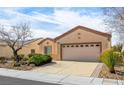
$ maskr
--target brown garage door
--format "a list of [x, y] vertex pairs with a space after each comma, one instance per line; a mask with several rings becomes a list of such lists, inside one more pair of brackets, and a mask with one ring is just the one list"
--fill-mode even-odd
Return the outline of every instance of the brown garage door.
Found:
[[62, 45], [62, 60], [67, 60], [82, 61], [98, 61], [98, 58], [100, 54], [100, 49], [101, 45], [96, 43], [92, 43], [94, 44], [66, 44]]

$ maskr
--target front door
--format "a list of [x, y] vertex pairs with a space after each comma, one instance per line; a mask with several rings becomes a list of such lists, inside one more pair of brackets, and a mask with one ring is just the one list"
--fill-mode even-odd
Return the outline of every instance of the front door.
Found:
[[51, 55], [52, 51], [52, 46], [45, 46], [44, 49], [44, 54], [49, 55]]

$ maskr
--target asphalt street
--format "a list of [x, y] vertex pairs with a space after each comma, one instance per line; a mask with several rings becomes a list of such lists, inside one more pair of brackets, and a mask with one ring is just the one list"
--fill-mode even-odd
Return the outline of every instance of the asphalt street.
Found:
[[10, 77], [0, 76], [0, 85], [56, 85], [58, 84], [49, 83], [36, 81], [28, 80], [23, 79], [15, 78]]

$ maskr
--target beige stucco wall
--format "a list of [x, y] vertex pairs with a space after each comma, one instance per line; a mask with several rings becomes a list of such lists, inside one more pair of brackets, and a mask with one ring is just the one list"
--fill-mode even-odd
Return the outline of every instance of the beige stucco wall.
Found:
[[[63, 37], [57, 40], [56, 42], [59, 43], [58, 45], [57, 45], [60, 51], [60, 45], [61, 44], [68, 43], [78, 43], [93, 42], [102, 42], [102, 52], [107, 49], [111, 47], [111, 39], [110, 41], [107, 39], [109, 38], [101, 35], [95, 34], [97, 33], [93, 33], [86, 31], [85, 31], [81, 29], [76, 29], [78, 30], [71, 32], [73, 33], [68, 33], [70, 34], [66, 35]], [[59, 50], [58, 52], [58, 57], [60, 60], [60, 52]], [[79, 34], [80, 32], [80, 35]], [[80, 40], [79, 38], [80, 37]]]
[[13, 55], [13, 53], [11, 49], [6, 45], [0, 45], [0, 57], [2, 57], [11, 58]]
[[37, 40], [24, 46], [19, 52], [20, 54], [24, 54], [26, 56], [31, 53], [31, 49], [35, 49], [35, 53], [42, 53], [42, 52], [39, 45], [37, 44], [43, 39], [38, 39], [40, 40]]
[[56, 42], [55, 42], [51, 40], [48, 39], [46, 40], [40, 44], [41, 53], [44, 54], [44, 47], [47, 46], [51, 46], [52, 48], [52, 52], [51, 56], [55, 59], [57, 59], [57, 46]]

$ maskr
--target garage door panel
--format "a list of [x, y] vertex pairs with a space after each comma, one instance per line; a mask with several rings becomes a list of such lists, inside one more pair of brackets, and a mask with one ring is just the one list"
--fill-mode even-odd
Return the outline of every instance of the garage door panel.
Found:
[[83, 46], [85, 47], [80, 47], [79, 48], [80, 44], [77, 48], [76, 45], [75, 46], [74, 44], [72, 48], [70, 44], [70, 46], [68, 45], [64, 45], [66, 46], [62, 47], [62, 59], [65, 60], [70, 60], [85, 61], [98, 61], [98, 58], [100, 54], [100, 46], [89, 47], [91, 46], [89, 44], [88, 47]]

